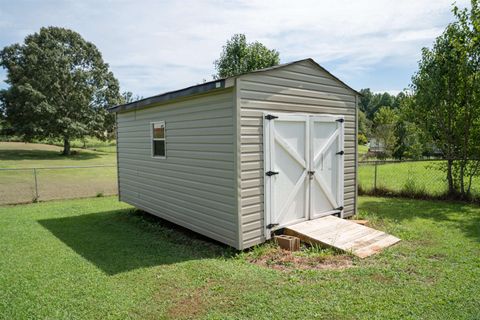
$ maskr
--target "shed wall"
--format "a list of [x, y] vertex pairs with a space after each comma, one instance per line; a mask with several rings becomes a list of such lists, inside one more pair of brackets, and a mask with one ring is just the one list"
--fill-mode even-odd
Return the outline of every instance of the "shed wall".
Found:
[[269, 71], [244, 75], [237, 79], [237, 103], [239, 104], [241, 121], [241, 160], [240, 164], [241, 176], [241, 198], [240, 203], [241, 241], [244, 248], [263, 242], [264, 197], [263, 140], [263, 111], [329, 114], [345, 115], [345, 147], [344, 164], [345, 168], [344, 195], [345, 208], [344, 212], [346, 217], [353, 215], [356, 209], [356, 121], [356, 95], [328, 73], [321, 70], [308, 61], [304, 61], [279, 69]]
[[[120, 200], [165, 219], [232, 246], [238, 247], [238, 216], [235, 186], [234, 139], [235, 135], [234, 116], [234, 91], [230, 89], [215, 93], [141, 110], [119, 113], [117, 117], [118, 129], [118, 147], [119, 192]], [[151, 156], [150, 122], [161, 120], [166, 122], [166, 159], [156, 159]]]

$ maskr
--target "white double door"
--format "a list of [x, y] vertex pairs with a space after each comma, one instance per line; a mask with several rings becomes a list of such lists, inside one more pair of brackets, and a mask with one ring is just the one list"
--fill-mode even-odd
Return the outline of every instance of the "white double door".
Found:
[[267, 236], [273, 230], [295, 223], [337, 213], [343, 214], [343, 176], [344, 118], [340, 116], [269, 113], [265, 115], [264, 126], [265, 178], [265, 231]]

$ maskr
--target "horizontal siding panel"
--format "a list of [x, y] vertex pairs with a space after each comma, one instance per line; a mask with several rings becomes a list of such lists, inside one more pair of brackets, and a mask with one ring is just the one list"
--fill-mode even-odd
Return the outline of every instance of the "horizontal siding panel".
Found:
[[241, 196], [244, 197], [249, 197], [259, 195], [263, 195], [263, 186], [257, 186], [255, 187], [242, 189], [241, 192]]
[[259, 82], [264, 83], [270, 85], [275, 85], [290, 88], [294, 88], [325, 93], [334, 94], [341, 96], [352, 96], [353, 94], [351, 91], [339, 86], [333, 86], [328, 84], [324, 84], [307, 81], [305, 82], [300, 82], [294, 79], [292, 79], [281, 77], [263, 74], [264, 75], [258, 74], [253, 77], [249, 77], [241, 80], [251, 82]]
[[188, 214], [186, 215], [178, 214], [179, 209], [177, 208], [171, 209], [167, 207], [162, 207], [155, 203], [151, 203], [148, 199], [142, 198], [138, 198], [130, 192], [126, 192], [122, 197], [122, 201], [126, 202], [140, 209], [165, 219], [216, 240], [233, 246], [237, 246], [236, 239], [232, 232], [227, 233], [226, 234], [222, 228], [213, 227], [202, 220], [191, 218]]
[[258, 169], [262, 169], [263, 167], [263, 166], [262, 162], [256, 161], [252, 162], [243, 162], [241, 165], [242, 171], [244, 170], [248, 171]]
[[241, 160], [242, 162], [259, 161], [263, 161], [263, 153], [243, 153], [241, 156]]
[[242, 189], [246, 189], [251, 188], [257, 186], [263, 186], [264, 181], [263, 180], [262, 178], [252, 179], [244, 180], [242, 176], [241, 187]]
[[123, 159], [141, 163], [142, 161], [148, 163], [153, 163], [157, 162], [159, 166], [163, 166], [169, 164], [175, 164], [184, 165], [193, 169], [197, 168], [201, 170], [202, 168], [215, 169], [220, 169], [227, 170], [232, 176], [233, 170], [233, 163], [228, 161], [218, 160], [208, 160], [188, 158], [172, 157], [167, 149], [167, 159], [158, 159], [152, 158], [150, 154], [146, 155], [145, 153], [141, 155], [128, 153], [128, 149], [120, 152], [119, 153], [118, 158], [121, 162]]
[[255, 231], [261, 229], [263, 229], [263, 221], [259, 220], [255, 221], [253, 221], [248, 223], [244, 223], [242, 226], [244, 234], [245, 233], [247, 233], [251, 231]]
[[[197, 121], [210, 120], [220, 118], [226, 118], [231, 117], [232, 110], [228, 105], [226, 108], [225, 104], [221, 104], [214, 108], [213, 109], [211, 105], [208, 111], [204, 109], [194, 112], [179, 113], [178, 110], [173, 110], [171, 114], [169, 115], [162, 113], [162, 117], [165, 117], [170, 125], [181, 122], [190, 121]], [[146, 115], [142, 114], [137, 116], [137, 120], [141, 120], [155, 121], [155, 119], [153, 120], [151, 115]], [[158, 117], [158, 115], [155, 116]]]
[[263, 204], [253, 204], [255, 205], [247, 206], [242, 208], [242, 221], [246, 221], [261, 220], [263, 219]]
[[139, 200], [148, 201], [149, 205], [158, 207], [158, 212], [167, 211], [176, 216], [191, 220], [190, 222], [196, 221], [196, 222], [204, 227], [211, 226], [214, 232], [225, 236], [231, 238], [234, 233], [236, 228], [232, 224], [228, 224], [224, 221], [215, 216], [210, 215], [200, 210], [193, 210], [189, 208], [188, 203], [174, 202], [168, 197], [157, 196], [146, 190], [140, 189], [136, 189], [135, 186], [130, 186], [130, 191], [136, 192], [134, 200]]
[[138, 171], [138, 166], [123, 164], [119, 170], [120, 174], [124, 173], [137, 175], [141, 177], [150, 177], [153, 179], [162, 179], [166, 181], [181, 179], [187, 184], [195, 188], [205, 188], [205, 182], [219, 194], [229, 195], [233, 195], [233, 187], [229, 178], [220, 178], [205, 174], [201, 171], [193, 172], [182, 172], [163, 169], [145, 170]]
[[294, 112], [311, 113], [327, 114], [338, 115], [350, 115], [354, 116], [355, 110], [351, 108], [336, 108], [328, 105], [324, 106], [319, 106], [296, 103], [285, 101], [271, 101], [253, 100], [241, 99], [240, 102], [242, 108], [258, 109], [274, 111], [281, 112], [291, 112], [295, 110]]
[[158, 121], [165, 121], [166, 125], [167, 135], [169, 130], [176, 129], [201, 128], [211, 128], [217, 126], [224, 127], [233, 125], [233, 121], [231, 117], [222, 117], [210, 119], [197, 120], [185, 121], [173, 122], [169, 122], [168, 118], [160, 116], [155, 119], [141, 120], [133, 121], [127, 125], [128, 124], [119, 124], [119, 128], [128, 129], [139, 128], [140, 126], [147, 127], [149, 126], [151, 122]]
[[118, 113], [118, 123], [132, 121], [143, 119], [143, 120], [158, 116], [158, 113], [161, 112], [161, 115], [166, 117], [171, 116], [176, 116], [184, 114], [188, 114], [226, 108], [226, 106], [231, 105], [232, 101], [232, 92], [230, 89], [229, 92], [224, 91], [218, 93], [214, 93], [201, 97], [196, 97], [182, 101], [164, 104], [141, 109]]
[[242, 144], [241, 146], [241, 150], [242, 154], [245, 153], [251, 153], [259, 152], [263, 151], [263, 144]]
[[[289, 80], [292, 82], [296, 82], [298, 87], [299, 84], [304, 85], [311, 84], [314, 88], [318, 88], [319, 90], [332, 91], [347, 95], [350, 94], [354, 94], [349, 90], [341, 86], [336, 80], [319, 75], [306, 74], [300, 71], [284, 68], [286, 69], [280, 70], [275, 70], [275, 74], [270, 73], [270, 79], [265, 79], [265, 83], [274, 84], [280, 83], [284, 80]], [[255, 79], [255, 74], [245, 76], [245, 80]], [[295, 85], [291, 85], [292, 87], [296, 87]]]
[[[170, 143], [167, 145], [167, 149], [168, 156], [173, 156], [172, 151], [182, 151], [203, 152], [212, 153], [212, 156], [216, 153], [231, 153], [233, 146], [232, 144], [209, 144], [201, 143], [197, 144], [179, 143]], [[119, 142], [118, 145], [119, 150], [125, 151], [134, 154], [140, 154], [151, 153], [152, 144], [150, 140], [146, 142]], [[189, 155], [195, 155], [193, 153]], [[208, 159], [212, 158], [212, 157], [208, 157]]]
[[241, 89], [245, 91], [259, 91], [271, 94], [276, 94], [280, 93], [292, 96], [305, 97], [346, 102], [355, 103], [355, 96], [352, 94], [330, 93], [332, 92], [318, 90], [318, 87], [312, 86], [306, 88], [304, 87], [291, 87], [284, 81], [279, 81], [279, 83], [275, 83], [277, 79], [273, 77], [264, 77], [263, 79], [268, 81], [268, 84], [259, 80], [245, 80], [241, 81]]
[[263, 204], [263, 196], [254, 196], [250, 197], [242, 198], [242, 207], [246, 207], [258, 204]]
[[289, 95], [284, 93], [276, 93], [262, 92], [250, 90], [242, 90], [242, 98], [245, 102], [254, 101], [264, 101], [275, 102], [284, 104], [285, 103], [306, 106], [316, 108], [329, 108], [333, 110], [333, 108], [344, 108], [345, 114], [355, 114], [355, 106], [354, 102], [337, 100], [316, 98], [312, 97], [306, 97]]
[[172, 190], [178, 190], [182, 192], [187, 192], [196, 196], [200, 196], [216, 201], [220, 201], [224, 203], [231, 204], [233, 199], [233, 188], [229, 186], [221, 186], [210, 183], [208, 189], [205, 189], [205, 183], [203, 182], [193, 180], [192, 177], [185, 176], [182, 178], [177, 174], [175, 177], [150, 173], [145, 173], [121, 168], [123, 170], [119, 170], [119, 174], [133, 181], [146, 184], [156, 188], [160, 188], [165, 187], [170, 188], [171, 185]]
[[178, 204], [186, 205], [192, 209], [201, 212], [214, 215], [219, 219], [225, 219], [225, 223], [232, 217], [234, 208], [233, 205], [225, 204], [216, 200], [207, 199], [199, 195], [188, 194], [171, 186], [167, 190], [162, 186], [156, 186], [128, 179], [125, 177], [121, 178], [125, 178], [122, 183], [122, 187], [129, 186], [135, 189], [139, 192], [151, 194], [151, 196]]
[[[121, 199], [151, 213], [233, 246], [240, 247], [236, 241], [238, 232], [235, 182], [234, 163], [234, 135], [236, 131], [233, 126], [233, 91], [229, 90], [219, 94], [212, 94], [156, 107], [118, 114], [118, 158]], [[151, 121], [163, 120], [166, 124], [166, 159], [156, 159], [151, 156]]]

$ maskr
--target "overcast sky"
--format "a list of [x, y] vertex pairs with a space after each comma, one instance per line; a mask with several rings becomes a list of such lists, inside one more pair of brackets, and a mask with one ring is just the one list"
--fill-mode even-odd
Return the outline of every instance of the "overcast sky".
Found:
[[[249, 41], [258, 40], [270, 48], [280, 51], [281, 63], [311, 57], [355, 89], [370, 88], [375, 91], [385, 91], [396, 93], [407, 87], [411, 76], [416, 69], [422, 47], [429, 46], [453, 18], [450, 11], [453, 0], [396, 0], [262, 1], [207, 0], [165, 1], [42, 1], [0, 0], [0, 47], [23, 41], [24, 37], [39, 30], [43, 26], [60, 26], [75, 30], [98, 47], [121, 84], [122, 91], [128, 90], [145, 97], [199, 83], [204, 79], [211, 80], [214, 71], [213, 62], [219, 56], [223, 43], [235, 33], [244, 33]], [[0, 87], [6, 87], [3, 69], [0, 73]], [[457, 1], [461, 7], [466, 5], [467, 1]]]

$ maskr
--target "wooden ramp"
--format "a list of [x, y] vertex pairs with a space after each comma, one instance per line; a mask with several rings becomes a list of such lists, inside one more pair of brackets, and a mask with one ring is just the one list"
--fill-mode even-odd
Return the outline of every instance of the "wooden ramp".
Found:
[[400, 241], [400, 239], [388, 234], [356, 223], [348, 220], [339, 218], [332, 216], [328, 216], [308, 221], [289, 226], [284, 228], [285, 234], [299, 237], [303, 241], [311, 243], [317, 243], [350, 252], [359, 257], [364, 258], [374, 254]]

